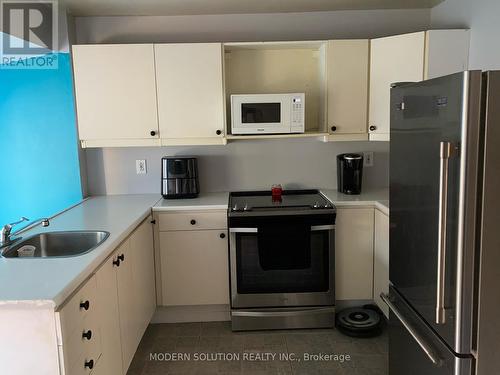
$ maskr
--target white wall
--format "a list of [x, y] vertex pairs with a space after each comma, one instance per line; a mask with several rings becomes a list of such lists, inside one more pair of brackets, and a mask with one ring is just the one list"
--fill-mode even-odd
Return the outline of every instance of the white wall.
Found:
[[[389, 146], [388, 142], [351, 142], [325, 143], [311, 139], [291, 139], [285, 140], [240, 141], [223, 146], [146, 148], [121, 148], [87, 149], [87, 167], [89, 191], [91, 195], [113, 194], [160, 193], [161, 156], [184, 155], [194, 155], [199, 157], [200, 186], [203, 192], [231, 191], [269, 188], [272, 184], [281, 183], [286, 188], [321, 188], [336, 189], [336, 155], [344, 152], [374, 151], [374, 167], [364, 169], [363, 181], [365, 189], [388, 186], [388, 178]], [[139, 159], [147, 159], [147, 175], [136, 175], [134, 161]]]
[[500, 0], [447, 0], [431, 10], [431, 28], [460, 28], [465, 27], [471, 29], [471, 38], [469, 62], [470, 69], [476, 69], [487, 70], [500, 69], [500, 49], [499, 45], [500, 31]]
[[416, 10], [385, 10], [351, 11], [265, 14], [205, 15], [185, 16], [145, 16], [99, 17], [76, 17], [77, 42], [82, 44], [91, 43], [156, 42], [182, 42], [296, 40], [338, 38], [367, 38], [427, 29], [430, 21], [430, 9], [418, 9]]

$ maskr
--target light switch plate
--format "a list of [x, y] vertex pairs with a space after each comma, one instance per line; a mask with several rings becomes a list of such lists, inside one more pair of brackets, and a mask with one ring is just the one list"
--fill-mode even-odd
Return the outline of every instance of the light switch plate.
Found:
[[373, 167], [374, 163], [374, 153], [372, 152], [364, 152], [363, 155], [363, 159], [364, 161], [363, 166], [366, 167]]
[[139, 174], [146, 174], [147, 172], [147, 167], [146, 160], [136, 160], [136, 173]]

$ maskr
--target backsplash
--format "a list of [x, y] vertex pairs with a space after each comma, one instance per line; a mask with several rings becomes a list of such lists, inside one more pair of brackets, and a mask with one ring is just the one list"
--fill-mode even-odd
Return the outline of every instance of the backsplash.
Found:
[[[155, 193], [160, 193], [161, 157], [169, 155], [197, 155], [199, 162], [200, 186], [201, 192], [212, 192], [263, 189], [268, 189], [272, 184], [280, 183], [286, 188], [313, 188], [336, 189], [336, 155], [340, 153], [370, 151], [374, 151], [374, 167], [364, 168], [363, 175], [363, 188], [368, 189], [388, 186], [389, 172], [389, 142], [339, 142], [325, 143], [312, 139], [303, 139], [235, 141], [225, 146], [208, 146], [148, 148], [110, 148], [86, 150], [89, 195]], [[147, 174], [136, 174], [135, 160], [147, 160]]]

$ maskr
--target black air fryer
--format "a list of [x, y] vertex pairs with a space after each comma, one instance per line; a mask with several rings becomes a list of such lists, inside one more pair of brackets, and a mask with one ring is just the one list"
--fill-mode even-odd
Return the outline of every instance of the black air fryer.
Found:
[[362, 181], [363, 157], [361, 154], [347, 153], [337, 155], [337, 173], [338, 191], [347, 194], [357, 195], [361, 193]]
[[197, 159], [193, 157], [162, 157], [162, 194], [164, 198], [169, 199], [194, 198], [198, 196], [199, 192], [199, 185], [198, 174]]

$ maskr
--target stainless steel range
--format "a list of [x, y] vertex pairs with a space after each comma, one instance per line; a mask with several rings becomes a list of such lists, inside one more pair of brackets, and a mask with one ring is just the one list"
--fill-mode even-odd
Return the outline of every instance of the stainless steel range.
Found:
[[270, 191], [244, 192], [231, 193], [229, 198], [228, 221], [230, 238], [231, 317], [233, 330], [333, 327], [335, 312], [334, 274], [335, 264], [335, 229], [336, 209], [332, 202], [317, 190], [283, 191], [281, 196], [273, 196]]

